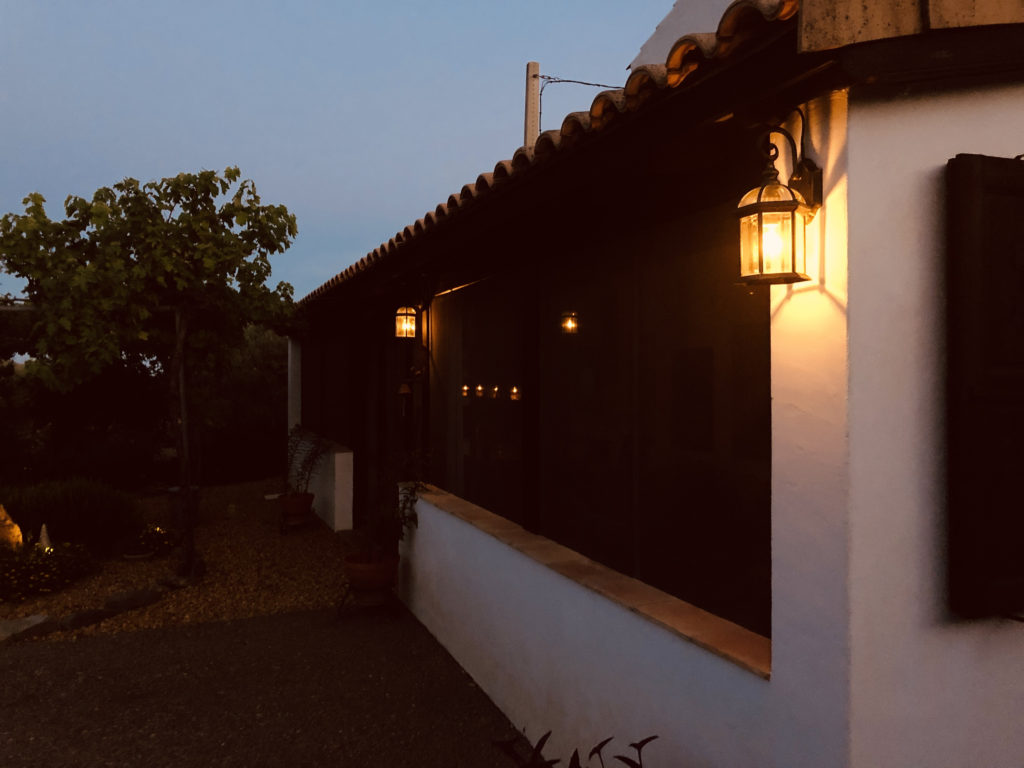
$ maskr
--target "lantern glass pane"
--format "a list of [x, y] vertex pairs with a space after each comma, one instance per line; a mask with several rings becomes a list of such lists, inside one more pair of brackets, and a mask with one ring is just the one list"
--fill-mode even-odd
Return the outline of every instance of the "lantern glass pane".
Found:
[[806, 236], [807, 216], [806, 209], [802, 208], [794, 213], [793, 220], [795, 226], [794, 249], [792, 267], [792, 271], [806, 276]]
[[740, 236], [741, 256], [740, 273], [743, 277], [760, 274], [759, 257], [758, 216], [754, 214], [740, 218]]

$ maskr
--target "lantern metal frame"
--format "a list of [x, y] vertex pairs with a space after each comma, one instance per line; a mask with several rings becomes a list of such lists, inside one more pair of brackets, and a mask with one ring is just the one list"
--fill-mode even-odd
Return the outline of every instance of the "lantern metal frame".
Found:
[[[798, 149], [793, 136], [780, 125], [768, 129], [763, 135], [763, 144], [766, 161], [760, 187], [748, 191], [741, 199], [741, 203], [756, 191], [754, 202], [738, 206], [736, 212], [741, 228], [740, 282], [744, 284], [785, 284], [811, 280], [806, 273], [806, 226], [820, 207], [822, 199], [822, 171]], [[765, 214], [788, 214], [788, 254], [779, 270], [765, 273]], [[756, 273], [742, 274], [745, 262], [744, 251], [746, 244], [742, 241], [744, 220], [756, 216], [757, 257], [758, 269]], [[789, 144], [793, 161], [793, 171], [787, 184], [781, 184], [775, 163], [779, 155], [779, 147], [771, 141], [773, 133], [783, 136]], [[768, 187], [775, 187], [774, 194], [781, 190], [788, 195], [787, 199], [763, 200]], [[801, 145], [804, 138], [804, 114], [798, 109], [801, 120]]]

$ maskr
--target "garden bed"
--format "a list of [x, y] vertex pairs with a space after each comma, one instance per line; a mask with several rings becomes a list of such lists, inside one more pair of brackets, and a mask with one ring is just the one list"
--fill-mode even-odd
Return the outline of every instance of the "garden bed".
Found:
[[[85, 635], [157, 628], [167, 626], [254, 617], [290, 611], [331, 607], [342, 593], [341, 549], [337, 537], [318, 521], [282, 535], [279, 530], [280, 513], [276, 504], [264, 499], [265, 494], [279, 492], [282, 486], [279, 478], [208, 488], [202, 490], [196, 546], [206, 565], [206, 574], [198, 584], [167, 593], [153, 605], [128, 611], [83, 628], [46, 634], [45, 639], [66, 639]], [[18, 603], [0, 603], [0, 620], [40, 614], [59, 617], [78, 612], [102, 608], [110, 596], [145, 588], [173, 572], [173, 556], [137, 560], [109, 559], [100, 562], [99, 570], [57, 593], [38, 595]], [[168, 522], [171, 510], [166, 497], [152, 496], [141, 499], [147, 521]]]

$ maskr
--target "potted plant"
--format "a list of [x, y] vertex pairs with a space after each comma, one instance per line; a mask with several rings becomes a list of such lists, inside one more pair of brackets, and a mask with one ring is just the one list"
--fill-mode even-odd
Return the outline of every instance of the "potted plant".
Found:
[[403, 538], [407, 529], [416, 525], [415, 503], [422, 484], [416, 481], [396, 483], [384, 483], [382, 487], [382, 501], [377, 511], [356, 534], [352, 550], [343, 557], [343, 569], [348, 583], [341, 605], [351, 598], [356, 605], [363, 606], [381, 605], [389, 600], [396, 581], [399, 558], [399, 543]]
[[314, 471], [330, 451], [332, 446], [330, 441], [304, 428], [300, 425], [295, 425], [288, 433], [287, 451], [286, 492], [279, 496], [282, 508], [281, 526], [282, 534], [289, 526], [299, 525], [311, 519], [314, 494], [309, 491], [309, 485]]

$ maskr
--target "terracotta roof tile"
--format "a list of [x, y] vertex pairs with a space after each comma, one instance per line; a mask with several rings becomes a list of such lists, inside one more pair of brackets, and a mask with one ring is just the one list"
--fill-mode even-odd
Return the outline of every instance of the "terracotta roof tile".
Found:
[[561, 133], [557, 130], [550, 130], [543, 132], [538, 138], [534, 150], [534, 155], [537, 160], [543, 160], [557, 153], [561, 143]]
[[623, 90], [625, 96], [627, 109], [634, 112], [652, 95], [664, 88], [667, 83], [667, 67], [663, 65], [645, 65], [635, 69], [629, 77]]
[[534, 156], [534, 149], [524, 145], [517, 149], [513, 155], [511, 162], [513, 174], [520, 173], [530, 166], [533, 162]]
[[477, 178], [476, 185], [477, 190], [482, 194], [490, 190], [493, 184], [493, 173], [488, 172], [482, 174]]

